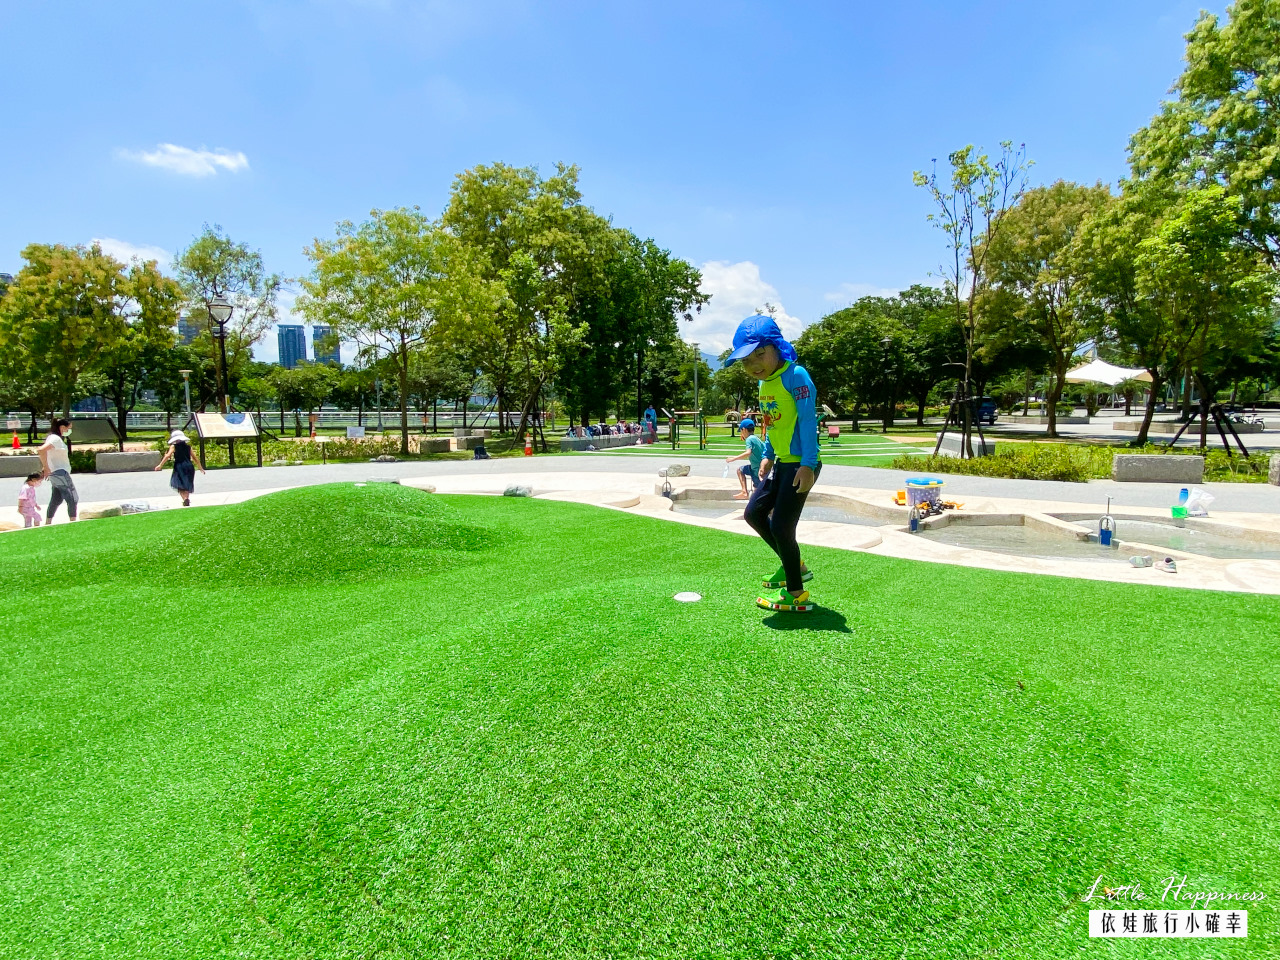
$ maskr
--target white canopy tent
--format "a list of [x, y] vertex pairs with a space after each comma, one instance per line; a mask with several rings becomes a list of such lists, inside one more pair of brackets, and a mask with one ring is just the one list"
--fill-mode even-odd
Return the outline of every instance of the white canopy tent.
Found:
[[1074, 383], [1099, 383], [1107, 386], [1114, 387], [1127, 380], [1140, 381], [1150, 383], [1152, 379], [1148, 372], [1140, 368], [1131, 369], [1118, 367], [1099, 359], [1095, 359], [1066, 373], [1066, 381]]

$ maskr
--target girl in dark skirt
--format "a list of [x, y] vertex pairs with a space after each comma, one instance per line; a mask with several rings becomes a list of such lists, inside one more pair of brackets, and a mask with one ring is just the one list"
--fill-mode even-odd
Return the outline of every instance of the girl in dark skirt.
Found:
[[194, 490], [195, 471], [198, 467], [201, 473], [205, 473], [205, 469], [194, 460], [190, 443], [185, 434], [179, 430], [174, 430], [169, 439], [169, 447], [163, 459], [154, 469], [160, 471], [172, 456], [174, 463], [169, 485], [181, 495], [184, 506], [190, 506], [189, 496]]

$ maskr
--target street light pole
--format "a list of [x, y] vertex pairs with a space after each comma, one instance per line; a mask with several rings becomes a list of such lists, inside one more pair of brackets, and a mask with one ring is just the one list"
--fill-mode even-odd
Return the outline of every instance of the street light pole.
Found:
[[191, 407], [189, 377], [192, 372], [190, 369], [183, 369], [178, 372], [183, 376], [184, 384], [184, 393], [186, 414], [189, 420], [192, 413]]
[[702, 449], [702, 436], [700, 406], [699, 389], [699, 378], [698, 378], [700, 362], [699, 344], [695, 342], [692, 345], [694, 356], [694, 390], [695, 394], [694, 399], [694, 423], [698, 436], [698, 441], [699, 449]]
[[[383, 431], [384, 427], [383, 422], [383, 413], [381, 397], [381, 385], [377, 370], [378, 356], [378, 345], [375, 337], [373, 345], [375, 353], [374, 367], [375, 379], [375, 388], [377, 411], [378, 417], [377, 428], [380, 435]], [[464, 412], [464, 424], [465, 422], [465, 410]]]
[[226, 325], [232, 315], [233, 307], [220, 293], [209, 303], [209, 313], [218, 326], [218, 335], [220, 346], [219, 409], [224, 416], [229, 410], [229, 373], [227, 366], [225, 345], [226, 333]]
[[892, 415], [889, 385], [892, 381], [889, 376], [888, 363], [889, 352], [892, 344], [891, 338], [887, 336], [881, 340], [883, 350], [882, 367], [886, 379], [885, 410], [882, 420], [882, 434], [887, 433], [887, 428]]

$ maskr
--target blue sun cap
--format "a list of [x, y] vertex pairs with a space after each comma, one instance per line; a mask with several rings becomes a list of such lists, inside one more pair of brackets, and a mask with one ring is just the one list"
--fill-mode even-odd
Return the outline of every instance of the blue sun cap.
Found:
[[726, 365], [731, 364], [747, 356], [763, 343], [770, 343], [774, 345], [783, 360], [796, 361], [796, 353], [793, 347], [783, 336], [775, 320], [770, 316], [758, 314], [746, 318], [739, 325], [733, 337], [734, 350], [726, 360]]
[[755, 421], [751, 418], [748, 417], [741, 420], [738, 425], [740, 429], [755, 430]]

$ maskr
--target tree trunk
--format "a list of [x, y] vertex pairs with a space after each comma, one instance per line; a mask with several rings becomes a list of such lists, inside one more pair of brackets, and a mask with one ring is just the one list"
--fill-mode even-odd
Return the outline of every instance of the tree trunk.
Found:
[[925, 390], [915, 397], [917, 404], [916, 425], [922, 427], [925, 425], [925, 408], [929, 391]]
[[1154, 414], [1158, 395], [1163, 386], [1161, 379], [1156, 371], [1147, 369], [1152, 377], [1151, 389], [1148, 396], [1143, 418], [1138, 435], [1131, 444], [1136, 447], [1141, 447], [1147, 443], [1150, 425]]
[[117, 422], [117, 443], [119, 452], [124, 452], [125, 440], [127, 436], [127, 408], [118, 403], [116, 404]]
[[409, 356], [407, 343], [402, 335], [398, 352], [398, 380], [400, 388], [401, 440], [401, 454], [407, 456], [409, 452], [408, 437], [408, 390]]
[[1022, 416], [1026, 418], [1029, 414], [1029, 407], [1031, 398], [1032, 386], [1032, 376], [1029, 368], [1026, 373], [1024, 398]]
[[282, 401], [279, 406], [279, 413], [280, 433], [283, 437], [285, 431], [284, 406]]
[[1052, 438], [1058, 437], [1056, 426], [1057, 406], [1065, 387], [1065, 366], [1055, 369], [1049, 396], [1048, 422], [1046, 436]]

